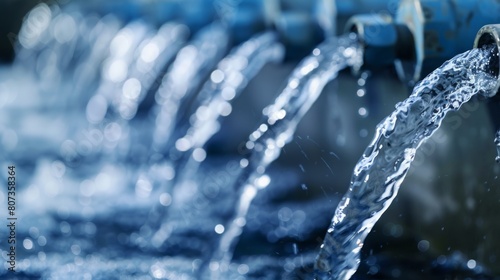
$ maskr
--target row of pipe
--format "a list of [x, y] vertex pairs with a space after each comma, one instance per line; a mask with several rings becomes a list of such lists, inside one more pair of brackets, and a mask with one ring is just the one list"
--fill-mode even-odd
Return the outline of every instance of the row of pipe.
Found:
[[[500, 22], [500, 2], [494, 1], [448, 0], [444, 1], [432, 0], [375, 1], [361, 0], [316, 0], [312, 1], [290, 0], [212, 0], [208, 1], [192, 0], [187, 1], [171, 0], [141, 1], [128, 0], [124, 1], [90, 1], [84, 5], [88, 10], [119, 14], [125, 19], [144, 17], [158, 23], [169, 21], [175, 21], [186, 24], [193, 33], [209, 23], [216, 20], [223, 22], [230, 32], [233, 44], [241, 43], [256, 33], [271, 29], [276, 31], [287, 48], [287, 57], [297, 59], [308, 53], [320, 42], [329, 36], [333, 36], [341, 32], [357, 32], [364, 47], [364, 67], [371, 69], [394, 65], [401, 80], [413, 84], [421, 79], [444, 62], [456, 55], [469, 49], [479, 29], [483, 26]], [[349, 18], [344, 28], [337, 25], [343, 18]], [[496, 29], [492, 28], [487, 32], [494, 33]]]
[[[188, 26], [192, 35], [201, 28], [216, 20], [223, 22], [231, 35], [232, 44], [243, 42], [256, 33], [270, 29], [276, 31], [281, 41], [286, 47], [288, 59], [294, 60], [302, 57], [328, 36], [334, 36], [339, 31], [357, 33], [363, 46], [364, 54], [364, 68], [375, 69], [394, 66], [401, 81], [413, 85], [445, 61], [460, 53], [473, 47], [478, 48], [488, 44], [493, 44], [500, 48], [500, 24], [500, 5], [500, 1], [438, 0], [404, 0], [400, 1], [326, 0], [305, 1], [297, 0], [222, 0], [205, 1], [201, 0], [113, 1], [102, 2], [95, 0], [84, 4], [88, 10], [95, 11], [98, 5], [101, 13], [119, 13], [127, 20], [146, 16], [156, 22], [177, 21]], [[500, 98], [494, 91], [488, 101], [489, 112], [496, 130], [500, 129]], [[500, 60], [498, 56], [493, 58], [490, 64], [492, 73], [499, 77]], [[339, 25], [340, 18], [349, 18], [343, 29]]]
[[[430, 0], [377, 1], [359, 0], [316, 0], [312, 1], [292, 0], [210, 0], [206, 1], [196, 0], [158, 0], [147, 1], [135, 0], [102, 2], [94, 0], [83, 3], [77, 2], [68, 2], [67, 10], [97, 11], [102, 14], [114, 13], [126, 20], [144, 18], [159, 25], [168, 21], [174, 21], [187, 25], [193, 35], [202, 27], [214, 21], [221, 21], [229, 30], [234, 45], [249, 39], [252, 35], [265, 30], [275, 30], [279, 35], [281, 40], [288, 48], [289, 56], [294, 55], [294, 48], [310, 51], [326, 37], [345, 32], [357, 32], [364, 47], [364, 65], [369, 68], [380, 67], [394, 64], [401, 80], [416, 82], [450, 58], [469, 49], [479, 29], [483, 26], [500, 22], [500, 1], [448, 0], [444, 1]], [[342, 18], [350, 18], [345, 26], [337, 26]]]
[[[496, 1], [479, 1], [457, 0], [438, 1], [432, 0], [405, 0], [400, 3], [397, 13], [394, 18], [386, 14], [372, 14], [356, 15], [350, 18], [344, 31], [352, 31], [358, 34], [364, 48], [364, 67], [372, 69], [386, 65], [394, 65], [401, 80], [411, 85], [420, 80], [447, 60], [458, 54], [470, 49], [472, 41], [475, 48], [488, 44], [494, 44], [498, 47], [498, 39], [499, 25], [494, 25], [499, 22], [500, 2]], [[492, 92], [488, 101], [488, 108], [495, 131], [500, 130], [500, 100], [496, 95], [496, 91]], [[497, 57], [491, 64], [493, 74], [497, 77], [499, 73]]]

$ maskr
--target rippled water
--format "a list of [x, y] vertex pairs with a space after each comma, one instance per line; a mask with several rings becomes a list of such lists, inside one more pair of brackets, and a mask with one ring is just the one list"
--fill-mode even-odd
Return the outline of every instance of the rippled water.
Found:
[[475, 49], [461, 54], [446, 62], [417, 85], [408, 99], [396, 105], [396, 110], [377, 126], [376, 135], [355, 167], [348, 191], [339, 204], [326, 235], [315, 265], [317, 279], [349, 279], [356, 271], [360, 262], [360, 251], [366, 237], [377, 221], [395, 198], [419, 146], [435, 132], [448, 112], [456, 111], [476, 94], [488, 94], [495, 87], [496, 79], [490, 73], [489, 62], [494, 53], [494, 47], [483, 49]]

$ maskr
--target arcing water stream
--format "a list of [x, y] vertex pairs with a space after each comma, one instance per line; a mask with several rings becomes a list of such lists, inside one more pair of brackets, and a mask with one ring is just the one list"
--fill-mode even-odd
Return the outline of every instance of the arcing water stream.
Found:
[[[292, 275], [299, 266], [313, 262], [315, 252], [294, 243], [302, 238], [312, 239], [329, 217], [330, 200], [290, 202], [289, 191], [297, 179], [279, 172], [277, 176], [267, 176], [266, 169], [290, 140], [299, 122], [315, 101], [325, 85], [344, 68], [360, 64], [361, 52], [354, 34], [331, 39], [316, 48], [294, 71], [276, 102], [264, 110], [265, 120], [251, 135], [246, 144], [251, 156], [230, 166], [217, 194], [210, 193], [208, 184], [200, 184], [194, 195], [214, 194], [191, 210], [196, 215], [185, 215], [184, 208], [195, 204], [185, 200], [191, 189], [176, 188], [181, 195], [152, 192], [154, 183], [169, 184], [173, 177], [211, 178], [224, 160], [207, 158], [208, 170], [196, 166], [205, 158], [204, 143], [217, 131], [219, 118], [231, 112], [231, 102], [266, 62], [281, 60], [283, 50], [274, 33], [263, 33], [238, 46], [223, 60], [229, 37], [225, 29], [215, 24], [204, 29], [178, 53], [157, 94], [157, 122], [144, 121], [148, 126], [139, 127], [138, 122], [130, 122], [149, 88], [184, 42], [184, 27], [176, 23], [167, 23], [158, 31], [140, 22], [131, 23], [120, 30], [121, 23], [112, 17], [88, 18], [40, 5], [30, 17], [40, 16], [38, 27], [28, 20], [26, 33], [20, 39], [27, 49], [20, 53], [17, 63], [30, 65], [35, 59], [43, 73], [35, 72], [33, 84], [43, 82], [57, 89], [57, 93], [79, 91], [73, 98], [86, 101], [94, 96], [106, 104], [89, 103], [86, 120], [84, 112], [76, 117], [94, 125], [89, 132], [113, 123], [137, 133], [131, 144], [153, 143], [154, 149], [138, 151], [151, 159], [146, 167], [154, 169], [166, 160], [173, 168], [157, 177], [141, 174], [143, 161], [121, 160], [116, 149], [108, 149], [110, 157], [101, 157], [80, 168], [69, 165], [71, 155], [62, 153], [62, 161], [57, 152], [35, 138], [33, 148], [20, 142], [25, 150], [13, 162], [19, 164], [19, 175], [19, 195], [18, 272], [14, 277], [43, 279], [92, 278], [196, 279], [210, 277], [214, 279], [271, 279], [288, 278], [347, 279], [356, 271], [360, 261], [359, 253], [365, 238], [377, 220], [392, 202], [420, 144], [438, 129], [447, 112], [455, 111], [475, 95], [489, 91], [496, 81], [489, 73], [492, 51], [488, 49], [472, 50], [449, 61], [418, 85], [409, 99], [399, 104], [395, 112], [379, 125], [375, 138], [356, 167], [349, 190], [337, 210], [316, 262], [315, 270], [303, 275]], [[249, 247], [260, 247], [256, 252], [231, 260], [244, 225], [257, 243], [244, 243]], [[146, 223], [153, 201], [158, 201], [177, 214], [174, 218], [158, 210], [155, 226], [162, 226], [157, 232]], [[188, 122], [179, 122], [186, 100], [194, 97], [201, 86], [200, 94], [193, 104], [197, 111]], [[64, 106], [70, 97], [57, 94], [46, 107], [52, 109], [54, 104], [66, 109], [61, 114], [65, 121], [75, 119]], [[22, 129], [14, 123], [11, 135], [25, 139], [20, 130], [32, 131], [41, 122], [29, 122], [30, 126]], [[69, 135], [42, 131], [49, 144]], [[48, 35], [47, 29], [55, 22], [66, 23], [69, 27]], [[182, 216], [184, 232], [173, 237], [177, 216]], [[23, 119], [24, 112], [9, 109], [8, 119]], [[289, 245], [292, 251], [274, 255], [274, 247]], [[77, 37], [68, 32], [77, 25], [84, 28]], [[45, 151], [40, 158], [31, 153], [34, 147]], [[19, 89], [15, 85], [1, 93], [8, 95]], [[62, 86], [67, 75], [77, 79]], [[173, 250], [165, 250], [164, 243], [176, 246]], [[0, 278], [13, 276], [2, 269]], [[39, 81], [38, 74], [49, 75], [45, 81]], [[500, 151], [500, 137], [498, 133], [495, 142]], [[49, 80], [54, 74], [65, 79]], [[274, 185], [264, 190], [272, 178]], [[8, 158], [14, 150], [5, 149]], [[235, 186], [230, 181], [239, 175]], [[83, 104], [72, 99], [73, 106]], [[130, 177], [140, 177], [136, 184]], [[49, 58], [59, 62], [50, 65]], [[273, 196], [284, 200], [274, 202]]]
[[[171, 145], [167, 145], [171, 150], [168, 159], [175, 168], [176, 177], [173, 178], [173, 204], [170, 211], [184, 211], [194, 196], [200, 192], [196, 182], [192, 182], [198, 171], [198, 166], [205, 158], [206, 154], [203, 148], [204, 144], [216, 133], [219, 128], [220, 117], [231, 113], [231, 101], [236, 97], [263, 66], [269, 62], [281, 60], [284, 54], [283, 46], [277, 42], [277, 35], [271, 32], [269, 33], [259, 34], [233, 49], [229, 55], [220, 61], [217, 68], [212, 73], [210, 78], [204, 85], [200, 93], [193, 102], [192, 106], [196, 111], [189, 119], [176, 125], [170, 140], [165, 141]], [[171, 227], [171, 218], [164, 218], [164, 223], [153, 238], [153, 244], [159, 247], [169, 235], [167, 228]], [[177, 134], [182, 136], [177, 140]], [[186, 183], [187, 179], [191, 182]]]
[[303, 60], [292, 73], [285, 88], [272, 105], [264, 109], [265, 122], [260, 125], [250, 136], [246, 146], [251, 152], [250, 157], [241, 161], [240, 165], [244, 168], [236, 183], [236, 188], [240, 190], [239, 198], [233, 215], [225, 226], [226, 230], [222, 236], [219, 245], [210, 262], [210, 269], [213, 274], [212, 279], [219, 278], [219, 272], [226, 271], [236, 245], [237, 239], [246, 223], [245, 218], [251, 203], [259, 189], [265, 188], [270, 182], [269, 176], [265, 174], [267, 166], [279, 156], [281, 150], [291, 139], [299, 122], [319, 96], [326, 84], [337, 76], [338, 72], [349, 66], [358, 66], [361, 62], [361, 51], [354, 33], [342, 37], [329, 39], [313, 50], [312, 54]]
[[496, 79], [490, 72], [490, 58], [496, 55], [494, 47], [482, 49], [474, 49], [459, 55], [448, 61], [433, 72], [415, 87], [410, 97], [396, 106], [396, 110], [381, 123], [377, 127], [376, 135], [355, 168], [348, 191], [339, 204], [325, 238], [315, 265], [317, 279], [349, 279], [356, 271], [360, 261], [359, 257], [364, 240], [377, 221], [390, 205], [396, 196], [419, 146], [435, 132], [448, 112], [456, 111], [476, 94], [489, 94], [495, 87]]

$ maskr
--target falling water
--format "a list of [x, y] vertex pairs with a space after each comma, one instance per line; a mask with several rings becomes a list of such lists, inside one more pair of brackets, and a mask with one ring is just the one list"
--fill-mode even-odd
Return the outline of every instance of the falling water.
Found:
[[179, 109], [187, 104], [197, 92], [196, 91], [203, 80], [221, 59], [226, 52], [228, 45], [228, 35], [225, 29], [220, 25], [215, 23], [199, 31], [191, 43], [180, 50], [171, 68], [168, 73], [164, 78], [156, 96], [159, 111], [156, 119], [155, 130], [153, 136], [153, 149], [157, 152], [162, 153], [166, 151], [168, 147], [168, 140], [178, 119]]
[[492, 56], [493, 48], [475, 49], [459, 55], [447, 62], [437, 69], [416, 86], [408, 99], [396, 105], [396, 110], [377, 126], [376, 135], [355, 168], [349, 189], [339, 204], [326, 235], [315, 265], [316, 279], [349, 279], [356, 271], [360, 261], [359, 256], [364, 240], [376, 222], [394, 199], [415, 155], [416, 149], [438, 129], [446, 114], [451, 111], [456, 111], [474, 95], [488, 93], [495, 87], [495, 79], [489, 72], [489, 60]]
[[[104, 37], [96, 42], [87, 62], [81, 63], [82, 68], [81, 77], [77, 82], [92, 81], [96, 75], [92, 74], [88, 65], [95, 67], [102, 63], [102, 73], [97, 91], [88, 102], [86, 110], [86, 120], [91, 124], [89, 128], [79, 133], [83, 136], [75, 141], [78, 147], [85, 147], [77, 152], [70, 150], [69, 154], [78, 153], [77, 157], [93, 155], [98, 151], [115, 151], [115, 147], [119, 145], [123, 150], [121, 154], [127, 154], [130, 145], [129, 126], [128, 122], [135, 116], [139, 105], [154, 85], [164, 68], [175, 55], [185, 41], [188, 30], [183, 24], [169, 23], [164, 24], [154, 36], [142, 22], [134, 22], [124, 28], [114, 36], [113, 40], [107, 40], [110, 45], [106, 46], [110, 55], [105, 58], [103, 49]], [[112, 25], [107, 28], [96, 26], [97, 30], [107, 31], [105, 35], [116, 28]], [[112, 18], [104, 18], [104, 23], [116, 21]], [[67, 161], [75, 160], [64, 155]], [[71, 142], [66, 142], [66, 146]]]
[[75, 104], [77, 94], [68, 94], [62, 95], [54, 94], [60, 87], [72, 88], [72, 81], [75, 75], [75, 65], [81, 63], [81, 59], [86, 57], [92, 41], [87, 40], [87, 35], [95, 24], [95, 17], [84, 17], [80, 12], [67, 12], [54, 5], [50, 7], [45, 4], [39, 4], [29, 13], [19, 33], [16, 51], [15, 67], [22, 71], [22, 75], [36, 83], [36, 90], [43, 98], [42, 104], [52, 109]]
[[81, 96], [78, 103], [79, 104], [88, 102], [88, 96], [89, 92], [94, 92], [100, 81], [100, 71], [96, 71], [104, 60], [108, 54], [109, 46], [113, 38], [119, 31], [122, 26], [120, 21], [112, 15], [107, 15], [99, 20], [92, 29], [89, 35], [89, 42], [90, 44], [87, 56], [79, 63], [75, 67], [75, 76], [72, 80], [73, 87], [69, 90], [77, 96]]
[[290, 77], [285, 88], [272, 105], [264, 109], [265, 122], [249, 136], [246, 146], [251, 152], [250, 157], [241, 161], [240, 165], [244, 168], [242, 174], [237, 181], [237, 187], [241, 190], [240, 197], [234, 210], [234, 215], [229, 223], [225, 226], [226, 230], [222, 236], [218, 247], [209, 265], [212, 272], [212, 279], [217, 279], [219, 273], [227, 270], [238, 237], [241, 233], [245, 223], [245, 219], [248, 208], [259, 189], [265, 188], [270, 182], [270, 178], [265, 173], [267, 166], [278, 157], [283, 146], [291, 140], [298, 123], [316, 100], [326, 84], [337, 76], [338, 72], [348, 66], [359, 66], [361, 62], [361, 52], [354, 33], [337, 38], [331, 38], [314, 49], [311, 55], [303, 60], [293, 72]]
[[53, 18], [54, 11], [47, 5], [43, 3], [39, 4], [28, 13], [19, 33], [17, 40], [17, 46], [15, 63], [23, 66], [27, 68], [32, 67], [33, 61], [37, 61], [41, 51], [45, 48], [53, 37], [49, 35], [49, 28]]
[[182, 177], [191, 178], [197, 171], [198, 164], [204, 160], [206, 153], [203, 148], [206, 142], [219, 130], [221, 117], [228, 116], [232, 110], [231, 102], [238, 96], [248, 83], [260, 70], [266, 64], [270, 62], [278, 62], [282, 60], [284, 55], [284, 48], [278, 41], [277, 35], [271, 31], [255, 36], [236, 48], [218, 64], [217, 69], [213, 71], [210, 77], [191, 106], [193, 108], [197, 108], [188, 122], [192, 124], [186, 128], [180, 126], [175, 130], [182, 136], [174, 138], [171, 143], [175, 150], [182, 153], [176, 165], [176, 171], [183, 169]]
[[[186, 129], [182, 127], [184, 123], [177, 125], [176, 132], [184, 133], [182, 137], [175, 141], [171, 141], [178, 152], [182, 152], [179, 159], [175, 160], [175, 169], [178, 174], [176, 182], [178, 183], [172, 193], [173, 201], [171, 208], [175, 211], [183, 212], [194, 195], [198, 194], [197, 186], [192, 185], [188, 191], [182, 181], [196, 177], [199, 163], [205, 159], [204, 143], [219, 129], [219, 117], [231, 114], [231, 102], [245, 87], [249, 82], [267, 62], [282, 60], [284, 54], [284, 50], [275, 33], [270, 32], [257, 35], [232, 50], [230, 54], [220, 61], [217, 67], [212, 73], [191, 106], [198, 109], [191, 117], [192, 125]], [[168, 236], [165, 232], [165, 224], [156, 234], [153, 241], [159, 247]], [[165, 223], [171, 223], [168, 219]]]
[[[137, 184], [141, 181], [153, 185], [160, 185], [155, 191], [163, 192], [158, 196], [172, 198], [164, 186], [170, 184], [175, 175], [171, 158], [163, 158], [169, 149], [168, 142], [182, 112], [181, 108], [187, 105], [194, 96], [202, 82], [209, 74], [227, 51], [229, 40], [228, 35], [224, 27], [216, 22], [198, 32], [190, 43], [179, 51], [167, 74], [163, 78], [155, 97], [157, 105], [154, 109], [158, 110], [154, 127], [151, 156], [152, 160], [147, 169], [139, 174]], [[152, 209], [147, 224], [154, 228], [158, 226], [163, 206], [155, 205]], [[154, 247], [159, 247], [167, 237], [164, 231], [160, 228], [154, 236], [152, 242]]]
[[[87, 137], [83, 137], [76, 142], [69, 139], [63, 142], [61, 150], [62, 155], [66, 162], [70, 164], [77, 162], [83, 156], [94, 155], [96, 151], [113, 151], [121, 138], [122, 128], [119, 124], [110, 119], [110, 112], [109, 107], [122, 95], [119, 86], [125, 83], [128, 74], [129, 66], [134, 60], [135, 54], [142, 41], [152, 37], [152, 30], [150, 26], [141, 21], [136, 21], [128, 24], [117, 33], [111, 41], [108, 49], [109, 55], [102, 63], [101, 78], [100, 82], [95, 92], [88, 102], [86, 109], [86, 119], [91, 127], [80, 134], [87, 135], [99, 135], [99, 137], [89, 137], [102, 139], [98, 144], [92, 143], [92, 139], [86, 139]], [[84, 149], [76, 149], [77, 146], [84, 147]]]
[[128, 78], [123, 84], [121, 95], [118, 95], [115, 102], [115, 109], [124, 120], [130, 120], [136, 115], [139, 105], [143, 100], [151, 87], [156, 83], [157, 79], [161, 77], [163, 71], [168, 62], [172, 59], [182, 46], [187, 38], [188, 30], [185, 25], [174, 23], [167, 23], [160, 27], [160, 28], [155, 36], [148, 41], [143, 42], [141, 47], [136, 55], [137, 57], [130, 70], [131, 73]]

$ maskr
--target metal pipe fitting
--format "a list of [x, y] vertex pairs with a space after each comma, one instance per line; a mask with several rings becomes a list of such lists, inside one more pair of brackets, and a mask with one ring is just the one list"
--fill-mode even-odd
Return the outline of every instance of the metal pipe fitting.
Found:
[[486, 45], [494, 45], [496, 48], [496, 56], [492, 57], [489, 63], [491, 73], [497, 77], [497, 84], [494, 90], [490, 94], [487, 103], [490, 118], [493, 124], [495, 133], [500, 129], [500, 94], [498, 94], [500, 87], [500, 57], [499, 53], [500, 47], [500, 24], [484, 25], [478, 32], [474, 41], [474, 48], [478, 48], [482, 47]]
[[271, 0], [266, 2], [266, 19], [277, 32], [279, 34], [280, 40], [287, 48], [286, 59], [299, 59], [306, 55], [327, 36], [333, 35], [335, 26], [335, 10], [334, 0], [315, 0], [311, 1], [291, 0]]
[[474, 40], [476, 32], [484, 25], [498, 22], [500, 18], [500, 1], [436, 0], [403, 0], [400, 5], [395, 20], [397, 24], [406, 25], [411, 32], [414, 40], [415, 58], [410, 60], [400, 59], [396, 60], [396, 68], [401, 79], [405, 81], [417, 81], [449, 59], [456, 55], [469, 49], [468, 43]]
[[280, 35], [282, 41], [296, 53], [296, 56], [301, 56], [306, 54], [312, 50], [315, 46], [326, 38], [336, 35], [339, 18], [344, 18], [350, 16], [355, 13], [366, 12], [383, 12], [389, 14], [395, 12], [394, 3], [399, 1], [365, 0], [344, 1], [336, 0], [316, 0], [312, 1], [294, 0], [273, 0], [266, 2], [267, 14], [269, 18]]
[[499, 54], [500, 46], [500, 24], [493, 24], [491, 25], [486, 25], [481, 28], [478, 32], [474, 41], [474, 48], [480, 48], [486, 45], [494, 45], [496, 49], [496, 56], [492, 57], [489, 64], [491, 72], [494, 76], [498, 78], [498, 82], [495, 89], [491, 95], [495, 95], [498, 91], [500, 87], [500, 76], [499, 78], [500, 70], [500, 58]]
[[344, 18], [358, 12], [382, 12], [392, 13], [399, 0], [304, 0], [156, 0], [152, 1], [130, 0], [111, 0], [104, 3], [97, 0], [89, 0], [84, 3], [75, 3], [75, 5], [89, 12], [96, 11], [102, 14], [115, 13], [126, 22], [139, 17], [143, 17], [159, 25], [167, 21], [174, 21], [184, 24], [190, 28], [191, 34], [213, 21], [218, 20], [226, 24], [235, 45], [248, 39], [255, 34], [270, 29], [275, 29], [279, 35], [281, 40], [287, 47], [287, 57], [300, 58], [308, 53], [319, 43], [327, 37], [336, 35], [336, 30], [338, 18]]

